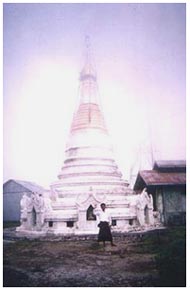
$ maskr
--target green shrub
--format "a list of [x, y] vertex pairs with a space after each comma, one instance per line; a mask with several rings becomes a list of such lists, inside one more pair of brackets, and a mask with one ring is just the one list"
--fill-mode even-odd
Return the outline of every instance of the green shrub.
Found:
[[186, 285], [186, 244], [185, 239], [178, 239], [166, 245], [160, 252], [156, 257], [156, 260], [160, 276], [160, 280], [162, 288], [163, 287], [185, 287]]

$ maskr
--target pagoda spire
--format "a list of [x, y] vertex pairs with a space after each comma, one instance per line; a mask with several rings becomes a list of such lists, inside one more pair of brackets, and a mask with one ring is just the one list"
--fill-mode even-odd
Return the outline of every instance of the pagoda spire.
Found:
[[98, 97], [98, 91], [97, 78], [96, 71], [92, 63], [92, 57], [90, 40], [89, 36], [85, 36], [85, 62], [83, 68], [80, 73], [79, 82], [80, 80], [79, 93], [79, 106], [76, 111], [74, 115], [73, 120], [71, 127], [71, 133], [76, 130], [89, 129], [96, 129], [101, 130], [107, 133], [107, 131], [103, 115], [101, 111], [99, 102]]
[[96, 72], [94, 67], [92, 63], [92, 56], [91, 47], [90, 38], [91, 37], [87, 36], [85, 38], [85, 64], [81, 72], [80, 73], [80, 78], [79, 78], [81, 82], [85, 80], [91, 80], [96, 81]]

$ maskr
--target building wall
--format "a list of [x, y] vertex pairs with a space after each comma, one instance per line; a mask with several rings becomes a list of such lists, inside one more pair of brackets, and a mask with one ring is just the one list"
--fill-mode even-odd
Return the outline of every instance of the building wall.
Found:
[[161, 223], [165, 223], [164, 212], [164, 206], [163, 195], [163, 191], [162, 187], [157, 187], [156, 189], [155, 204], [155, 208], [157, 209], [154, 209], [160, 213], [160, 219]]
[[151, 189], [150, 193], [155, 193], [153, 194], [154, 200], [154, 211], [158, 211], [160, 215], [160, 221], [166, 225], [185, 225], [186, 215], [186, 193], [185, 186], [167, 186], [161, 185], [163, 186], [156, 186], [154, 191]]
[[20, 201], [23, 194], [24, 193], [19, 192], [15, 192], [13, 193], [5, 193], [3, 197], [3, 220], [6, 221], [19, 221], [20, 219]]
[[164, 211], [164, 219], [166, 224], [169, 225], [183, 225], [185, 224], [186, 204], [186, 196], [184, 187], [176, 186], [177, 187], [172, 186], [174, 187], [163, 187], [163, 191]]
[[20, 219], [20, 201], [24, 192], [26, 192], [30, 193], [29, 191], [22, 186], [12, 180], [11, 180], [4, 184], [3, 189], [3, 221], [19, 221]]

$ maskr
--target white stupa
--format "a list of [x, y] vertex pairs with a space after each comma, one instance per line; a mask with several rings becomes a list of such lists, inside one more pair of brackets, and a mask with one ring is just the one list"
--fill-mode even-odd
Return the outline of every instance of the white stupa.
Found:
[[[112, 147], [102, 111], [98, 99], [97, 75], [91, 61], [89, 44], [87, 44], [87, 48], [85, 64], [80, 74], [80, 84], [79, 95], [80, 99], [78, 107], [74, 114], [69, 136], [65, 151], [65, 159], [57, 180], [50, 185], [50, 193], [42, 193], [40, 197], [34, 193], [33, 197], [25, 197], [22, 202], [21, 219], [21, 226], [16, 230], [21, 231], [34, 231], [49, 232], [57, 234], [96, 234], [98, 230], [96, 218], [94, 214], [94, 209], [97, 210], [103, 201], [106, 205], [111, 217], [113, 229], [116, 231], [127, 231], [139, 225], [151, 225], [154, 223], [153, 218], [153, 209], [151, 197], [145, 192], [140, 195], [135, 194], [129, 187], [128, 182], [123, 179], [115, 160]], [[144, 210], [147, 206], [147, 213], [145, 218]], [[139, 206], [139, 201], [141, 201], [141, 206]]]

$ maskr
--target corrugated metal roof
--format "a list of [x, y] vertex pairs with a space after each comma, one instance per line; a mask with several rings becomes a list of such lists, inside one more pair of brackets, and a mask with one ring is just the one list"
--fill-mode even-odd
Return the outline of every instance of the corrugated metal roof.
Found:
[[45, 190], [43, 187], [33, 182], [19, 180], [11, 179], [4, 183], [4, 185], [12, 181], [18, 184], [19, 184], [28, 190], [32, 192], [41, 192]]
[[18, 180], [14, 180], [15, 182], [20, 184], [24, 187], [30, 190], [32, 191], [30, 192], [38, 192], [46, 190], [41, 186], [33, 182]]
[[168, 173], [158, 172], [154, 170], [143, 170], [145, 171], [140, 171], [139, 174], [146, 184], [147, 185], [185, 185], [186, 183], [186, 174], [184, 173]]
[[159, 168], [186, 168], [186, 161], [184, 160], [157, 160], [159, 161], [155, 161], [154, 167], [157, 166]]

